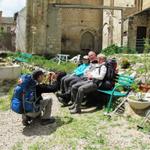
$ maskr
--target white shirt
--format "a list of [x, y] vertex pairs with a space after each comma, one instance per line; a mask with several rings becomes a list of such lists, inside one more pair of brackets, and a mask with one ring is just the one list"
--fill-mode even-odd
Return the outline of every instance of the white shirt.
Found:
[[102, 65], [99, 65], [99, 67], [97, 67], [91, 71], [92, 78], [100, 80], [103, 80], [106, 74], [107, 70], [106, 66], [104, 64], [100, 64]]

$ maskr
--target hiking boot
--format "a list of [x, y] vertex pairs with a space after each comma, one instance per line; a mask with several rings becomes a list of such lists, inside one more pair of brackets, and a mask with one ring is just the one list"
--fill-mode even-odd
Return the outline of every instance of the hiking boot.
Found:
[[22, 120], [22, 124], [25, 126], [28, 126], [32, 123], [33, 119], [32, 121], [31, 117], [26, 116], [26, 118]]
[[75, 105], [74, 104], [70, 106], [69, 109], [70, 110], [74, 109], [75, 107]]
[[76, 114], [76, 113], [80, 114], [81, 113], [81, 109], [79, 107], [78, 109], [76, 108], [73, 109], [69, 112], [72, 114]]
[[64, 99], [66, 99], [66, 97], [67, 97], [65, 93], [64, 94], [60, 93], [55, 94], [58, 95], [56, 96]]
[[58, 101], [64, 105], [61, 106], [65, 106], [63, 107], [68, 106], [68, 102], [65, 101], [67, 100], [62, 99], [64, 98], [58, 97]]
[[55, 122], [55, 118], [52, 117], [48, 119], [41, 119], [41, 125], [46, 125], [51, 124]]

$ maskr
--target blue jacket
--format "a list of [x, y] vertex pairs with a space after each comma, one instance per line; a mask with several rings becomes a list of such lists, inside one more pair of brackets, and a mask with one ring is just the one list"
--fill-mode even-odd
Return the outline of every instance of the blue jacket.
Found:
[[85, 70], [89, 65], [90, 64], [83, 64], [79, 66], [74, 70], [74, 74], [78, 76], [82, 76], [83, 75]]

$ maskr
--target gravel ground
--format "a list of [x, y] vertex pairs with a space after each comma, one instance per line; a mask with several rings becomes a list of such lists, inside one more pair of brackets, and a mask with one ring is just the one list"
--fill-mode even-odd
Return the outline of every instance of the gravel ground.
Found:
[[[38, 142], [39, 140], [44, 138], [46, 139], [48, 135], [52, 135], [50, 133], [54, 132], [56, 129], [56, 123], [55, 123], [51, 125], [41, 126], [37, 119], [30, 127], [24, 127], [21, 122], [22, 120], [21, 115], [15, 113], [9, 110], [10, 111], [4, 112], [0, 111], [0, 150], [10, 150], [15, 144], [23, 141], [23, 149], [27, 149], [28, 145]], [[53, 94], [50, 95], [53, 99], [52, 116], [55, 116], [59, 110], [60, 105], [59, 104], [55, 95]]]

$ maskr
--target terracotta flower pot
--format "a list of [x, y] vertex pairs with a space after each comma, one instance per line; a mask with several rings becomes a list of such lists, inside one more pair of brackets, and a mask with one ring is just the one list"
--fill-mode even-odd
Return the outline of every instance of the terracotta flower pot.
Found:
[[150, 85], [146, 84], [140, 84], [139, 89], [143, 92], [148, 92], [150, 89]]

